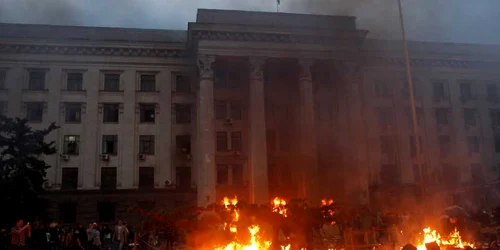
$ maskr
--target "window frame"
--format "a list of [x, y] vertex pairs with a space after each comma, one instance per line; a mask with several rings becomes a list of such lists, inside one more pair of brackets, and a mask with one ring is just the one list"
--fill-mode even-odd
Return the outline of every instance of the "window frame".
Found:
[[117, 168], [115, 167], [101, 167], [100, 184], [100, 189], [103, 190], [113, 190], [117, 188]]
[[[82, 105], [84, 104], [77, 102], [66, 102], [65, 104], [64, 102], [65, 108], [65, 123], [73, 123], [77, 124], [82, 122]], [[68, 118], [71, 118], [70, 111], [74, 111], [78, 110], [79, 115], [77, 117], [79, 118], [73, 120]]]
[[79, 175], [79, 170], [78, 168], [70, 167], [63, 167], [61, 171], [62, 171], [61, 176], [61, 190], [76, 190], [78, 189]]
[[[36, 101], [38, 102], [25, 102], [26, 110], [25, 118], [27, 119], [29, 123], [42, 123], [46, 107], [46, 103], [44, 102], [40, 102]], [[39, 114], [41, 115], [36, 115], [36, 117], [33, 117], [29, 114], [34, 114], [30, 111], [33, 111], [32, 108], [37, 105], [41, 105], [35, 109], [42, 112]], [[32, 118], [37, 118], [35, 119]]]
[[[139, 154], [150, 155], [155, 155], [155, 135], [139, 135]], [[145, 150], [148, 149], [149, 147], [149, 150]]]
[[[156, 123], [156, 104], [154, 103], [139, 103], [139, 122], [141, 123], [145, 123], [152, 124]], [[147, 117], [147, 113], [145, 113], [149, 111], [149, 112], [152, 111], [152, 116], [153, 118], [146, 119]]]
[[[118, 135], [114, 134], [103, 134], [102, 137], [102, 144], [101, 153], [115, 156], [118, 154]], [[109, 152], [108, 147], [107, 149], [108, 142], [112, 142], [114, 143], [112, 152]], [[113, 140], [107, 140], [107, 138], [111, 138]]]
[[[142, 92], [157, 92], [157, 77], [156, 73], [148, 73], [144, 72], [139, 74], [139, 91]], [[153, 78], [151, 79], [147, 79], [145, 79], [149, 77]], [[148, 84], [152, 84], [153, 85], [148, 85]]]
[[[46, 90], [47, 76], [47, 70], [39, 69], [32, 69], [28, 70], [28, 83], [27, 90], [30, 91], [44, 91]], [[37, 74], [41, 74], [39, 78], [39, 82], [34, 81], [34, 80], [33, 76]]]
[[[63, 138], [63, 154], [68, 155], [77, 156], [79, 155], [80, 147], [80, 135], [64, 135]], [[73, 143], [76, 145], [75, 148], [74, 152], [70, 152], [69, 148], [71, 143]], [[74, 140], [71, 140], [72, 137], [74, 137]]]
[[[83, 91], [84, 73], [80, 71], [70, 71], [66, 72], [66, 86], [65, 90], [68, 91]], [[79, 75], [79, 77], [74, 77], [75, 75]]]
[[[102, 103], [102, 122], [105, 123], [110, 123], [115, 124], [120, 122], [120, 103]], [[111, 118], [111, 111], [115, 111], [116, 109], [116, 121], [113, 119], [109, 119], [110, 116]]]
[[[113, 72], [108, 71], [101, 73], [103, 74], [102, 86], [102, 91], [107, 92], [121, 92], [122, 90], [121, 82], [122, 72]], [[118, 76], [117, 79], [112, 79], [115, 78], [110, 76], [112, 76]], [[111, 84], [117, 84], [117, 86], [109, 85]], [[112, 80], [117, 81], [115, 82], [109, 82]]]
[[153, 189], [155, 186], [155, 168], [150, 166], [140, 166], [139, 169], [138, 188], [143, 189]]

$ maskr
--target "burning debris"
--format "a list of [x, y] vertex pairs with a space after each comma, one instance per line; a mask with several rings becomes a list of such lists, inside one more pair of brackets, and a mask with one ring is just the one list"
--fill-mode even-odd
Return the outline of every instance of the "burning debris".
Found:
[[423, 230], [423, 241], [419, 240], [417, 247], [417, 250], [427, 250], [426, 244], [433, 243], [435, 242], [440, 248], [444, 248], [463, 249], [467, 247], [474, 248], [473, 244], [461, 240], [460, 232], [455, 229], [448, 237], [441, 237], [441, 235], [434, 230], [430, 230], [432, 229], [428, 227]]

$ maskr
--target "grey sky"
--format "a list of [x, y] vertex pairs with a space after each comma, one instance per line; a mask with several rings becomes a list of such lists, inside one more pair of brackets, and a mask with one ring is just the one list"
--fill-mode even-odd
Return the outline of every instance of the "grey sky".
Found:
[[[276, 11], [276, 0], [0, 0], [0, 22], [57, 24], [62, 25], [72, 25], [172, 29], [187, 29], [187, 22], [195, 20], [197, 8], [231, 9], [262, 11]], [[500, 33], [497, 26], [500, 21], [500, 0], [403, 0], [409, 39], [416, 40], [450, 42], [475, 43], [500, 44]], [[374, 38], [389, 39], [400, 39], [397, 6], [397, 0], [281, 0], [280, 11], [284, 12], [339, 15], [352, 15], [357, 17], [358, 28], [370, 30], [369, 36]]]

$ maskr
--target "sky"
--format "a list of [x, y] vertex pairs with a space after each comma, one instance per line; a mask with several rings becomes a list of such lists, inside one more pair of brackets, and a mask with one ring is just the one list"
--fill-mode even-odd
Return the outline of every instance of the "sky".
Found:
[[[163, 29], [187, 29], [187, 23], [195, 21], [197, 8], [227, 9], [276, 12], [276, 0], [0, 0], [0, 22], [89, 26]], [[497, 26], [500, 22], [500, 0], [402, 0], [403, 4], [407, 34], [410, 40], [467, 43], [500, 44], [500, 33]], [[369, 30], [369, 37], [380, 39], [401, 39], [398, 15], [397, 0], [281, 0], [279, 12], [356, 16], [358, 28]]]

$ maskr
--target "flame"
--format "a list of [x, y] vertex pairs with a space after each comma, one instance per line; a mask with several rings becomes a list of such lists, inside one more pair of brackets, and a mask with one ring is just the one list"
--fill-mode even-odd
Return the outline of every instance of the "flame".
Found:
[[282, 215], [285, 217], [289, 216], [288, 215], [288, 211], [286, 207], [287, 203], [284, 199], [277, 197], [271, 202], [273, 206], [273, 208], [272, 209], [274, 213], [277, 213]]
[[452, 247], [456, 249], [457, 248], [463, 248], [467, 246], [474, 248], [473, 244], [466, 242], [462, 241], [459, 231], [456, 229], [447, 237], [446, 238], [442, 238], [436, 231], [437, 230], [431, 230], [429, 226], [423, 230], [424, 234], [423, 241], [419, 241], [417, 247], [418, 250], [426, 250], [426, 248], [425, 244], [429, 243], [436, 242], [438, 246], [442, 247], [443, 246]]
[[269, 249], [271, 245], [271, 241], [262, 241], [259, 234], [260, 228], [258, 225], [251, 225], [248, 229], [251, 236], [249, 243], [243, 243], [238, 241], [237, 234], [238, 232], [236, 224], [239, 220], [240, 215], [238, 209], [235, 207], [238, 202], [237, 197], [230, 199], [226, 197], [221, 201], [227, 211], [231, 212], [232, 217], [232, 221], [228, 226], [227, 224], [223, 225], [226, 230], [229, 225], [229, 230], [232, 233], [234, 240], [227, 245], [214, 248], [214, 250], [265, 250]]
[[329, 206], [333, 204], [334, 203], [333, 199], [322, 199], [321, 202], [321, 206]]

